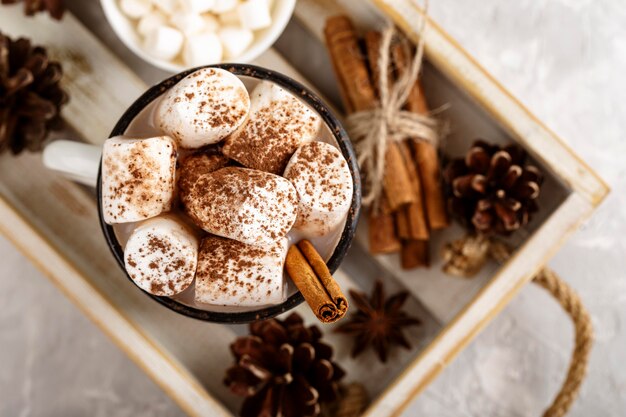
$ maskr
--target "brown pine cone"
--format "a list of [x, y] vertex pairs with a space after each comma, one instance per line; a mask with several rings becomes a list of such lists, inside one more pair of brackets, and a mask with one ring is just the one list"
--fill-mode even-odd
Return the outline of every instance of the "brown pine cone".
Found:
[[37, 151], [41, 149], [50, 130], [59, 130], [63, 125], [59, 109], [68, 101], [68, 97], [58, 82], [62, 79], [62, 67], [58, 62], [50, 61], [44, 48], [39, 46], [32, 46], [28, 39], [22, 38], [14, 40], [0, 33], [0, 153], [10, 149], [13, 154], [18, 154], [24, 150]]
[[37, 13], [41, 12], [46, 11], [50, 14], [50, 16], [57, 20], [61, 19], [65, 10], [64, 1], [62, 0], [1, 0], [1, 4], [14, 4], [23, 1], [24, 3], [24, 13], [28, 16], [32, 16]]
[[537, 167], [526, 163], [526, 154], [520, 147], [513, 145], [502, 147], [478, 140], [473, 145], [465, 157], [451, 161], [445, 169], [444, 176], [448, 190], [450, 212], [468, 228], [484, 234], [495, 234], [507, 235], [527, 224], [531, 216], [537, 209], [536, 201], [538, 197], [543, 178]]
[[321, 341], [322, 334], [316, 326], [306, 327], [298, 313], [293, 313], [283, 320], [273, 319], [252, 323], [250, 327], [251, 335], [238, 338], [231, 346], [231, 350], [236, 359], [237, 363], [227, 370], [224, 382], [235, 394], [246, 397], [240, 412], [241, 417], [270, 417], [274, 416], [291, 417], [317, 417], [320, 413], [320, 403], [330, 403], [338, 397], [338, 381], [344, 376], [344, 372], [336, 363], [332, 362], [332, 348]]

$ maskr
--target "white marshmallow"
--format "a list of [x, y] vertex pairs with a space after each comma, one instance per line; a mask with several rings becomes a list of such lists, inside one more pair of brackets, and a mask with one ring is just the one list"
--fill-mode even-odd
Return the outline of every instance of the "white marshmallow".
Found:
[[213, 236], [209, 236], [202, 241], [199, 253], [195, 292], [195, 302], [227, 306], [255, 306], [271, 304], [279, 304], [285, 300], [285, 292], [283, 267], [288, 247], [288, 238], [283, 238], [263, 247], [247, 245], [233, 240]]
[[198, 252], [198, 240], [183, 222], [173, 216], [159, 216], [141, 223], [131, 234], [124, 249], [125, 269], [134, 282], [146, 292], [159, 296], [171, 296], [179, 293], [186, 289], [193, 281], [196, 269]]
[[238, 5], [237, 10], [242, 27], [252, 30], [259, 30], [270, 26], [272, 21], [270, 13], [269, 5], [267, 0], [247, 0]]
[[215, 3], [211, 11], [216, 14], [220, 14], [236, 9], [239, 2], [238, 0], [215, 0]]
[[316, 141], [302, 145], [291, 158], [284, 172], [284, 177], [290, 180], [298, 192], [299, 200], [298, 217], [294, 228], [305, 233], [307, 237], [312, 237], [325, 235], [340, 224], [345, 218], [350, 208], [353, 192], [353, 180], [347, 162], [340, 151], [330, 144]]
[[188, 36], [202, 32], [205, 30], [205, 20], [202, 16], [198, 14], [179, 11], [171, 15], [170, 20], [171, 24], [180, 31], [187, 36]]
[[176, 11], [179, 6], [178, 0], [151, 0], [152, 4], [162, 11], [163, 12], [168, 15], [170, 15]]
[[200, 14], [201, 13], [207, 12], [212, 10], [215, 4], [216, 0], [179, 0], [183, 10], [188, 12]]
[[120, 8], [125, 15], [133, 19], [137, 19], [148, 14], [151, 10], [152, 6], [148, 0], [120, 0]]
[[155, 124], [177, 140], [179, 146], [186, 148], [198, 148], [202, 146], [218, 142], [233, 132], [247, 119], [250, 103], [248, 93], [243, 83], [233, 74], [225, 70], [213, 68], [203, 68], [189, 75], [180, 81], [164, 94], [156, 109], [155, 116]]
[[219, 63], [222, 59], [222, 45], [215, 33], [204, 33], [202, 34], [192, 35], [187, 38], [183, 52], [183, 59], [185, 64], [190, 67]]
[[180, 53], [184, 40], [183, 34], [178, 30], [171, 27], [161, 25], [149, 32], [146, 37], [144, 43], [144, 48], [148, 54], [156, 58], [164, 60], [172, 60]]
[[175, 142], [170, 137], [163, 136], [145, 139], [134, 139], [122, 137], [111, 138], [106, 140], [103, 147], [102, 166], [102, 206], [104, 221], [109, 224], [133, 222], [147, 219], [158, 215], [163, 212], [170, 210], [174, 191], [176, 162], [177, 151]]
[[208, 174], [201, 175], [181, 196], [186, 212], [195, 223], [207, 232], [249, 244], [261, 245], [273, 242], [277, 239], [286, 236], [296, 219], [298, 200], [296, 191], [291, 182], [279, 176], [260, 171], [234, 167], [226, 167]]
[[137, 28], [138, 33], [143, 37], [147, 36], [150, 32], [154, 30], [160, 26], [165, 25], [167, 20], [164, 14], [158, 10], [154, 10], [141, 18], [138, 23]]
[[231, 59], [236, 59], [253, 43], [254, 36], [251, 30], [229, 25], [227, 26], [223, 26], [218, 32], [219, 37], [223, 45], [226, 58]]
[[219, 22], [223, 25], [228, 26], [240, 26], [241, 24], [239, 16], [237, 9], [234, 9], [218, 15]]
[[204, 20], [205, 29], [203, 30], [206, 32], [217, 32], [220, 26], [220, 22], [219, 21], [213, 14], [209, 13], [206, 13], [201, 15]]
[[301, 144], [313, 140], [316, 136], [321, 125], [321, 120], [319, 115], [290, 93], [271, 82], [262, 81], [250, 92], [251, 104], [248, 122], [226, 139], [223, 149], [225, 155], [247, 167], [278, 174], [282, 174], [291, 156]]

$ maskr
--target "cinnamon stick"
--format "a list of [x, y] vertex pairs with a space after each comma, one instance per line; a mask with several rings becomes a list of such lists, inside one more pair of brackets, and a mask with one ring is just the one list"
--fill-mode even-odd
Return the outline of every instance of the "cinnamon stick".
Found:
[[399, 232], [399, 236], [406, 239], [429, 240], [429, 229], [425, 209], [421, 180], [414, 160], [412, 147], [408, 141], [404, 141], [398, 145], [406, 164], [414, 194], [416, 197], [416, 201], [405, 206], [401, 211], [406, 219], [407, 233], [405, 237]]
[[[416, 202], [416, 196], [411, 192], [410, 183], [410, 179], [406, 164], [396, 143], [390, 143], [387, 148], [385, 159], [385, 171], [383, 188], [390, 208], [394, 212], [401, 209], [404, 205]], [[375, 91], [379, 94], [378, 88], [379, 84], [380, 72], [378, 66], [382, 36], [379, 32], [370, 31], [366, 33], [364, 38], [369, 65]], [[391, 72], [388, 71], [389, 81], [391, 81]]]
[[[414, 155], [418, 168], [423, 188], [424, 202], [428, 222], [431, 230], [441, 229], [447, 227], [449, 223], [444, 196], [441, 184], [440, 171], [440, 166], [436, 148], [431, 144], [421, 141], [416, 141], [414, 148]], [[406, 107], [409, 111], [421, 114], [428, 114], [428, 108], [420, 81], [418, 79], [412, 88], [408, 97]], [[408, 69], [408, 61], [406, 51], [407, 47], [406, 44], [397, 44], [392, 47], [392, 56], [398, 73], [401, 74]]]
[[[336, 16], [327, 20], [324, 32], [331, 59], [339, 81], [340, 88], [344, 91], [342, 95], [346, 97], [346, 108], [352, 111], [360, 111], [371, 110], [377, 106], [376, 94], [368, 72], [367, 65], [360, 50], [356, 30], [347, 16]], [[405, 168], [400, 161], [397, 150], [391, 145], [385, 156], [386, 164], [386, 170], [383, 181], [385, 190], [389, 200], [389, 204], [392, 210], [396, 210], [402, 205], [413, 201], [414, 197], [405, 191], [409, 183]]]
[[390, 213], [378, 213], [376, 214], [372, 211], [370, 211], [368, 220], [369, 244], [369, 250], [371, 254], [381, 254], [398, 252], [401, 248], [401, 242], [396, 233], [394, 218], [394, 215]]
[[403, 269], [412, 269], [418, 267], [428, 267], [430, 262], [429, 257], [428, 241], [420, 240], [408, 240], [402, 242], [402, 246], [400, 254], [401, 265]]
[[324, 261], [313, 246], [308, 240], [302, 240], [297, 245], [293, 245], [289, 248], [285, 262], [285, 268], [287, 273], [302, 294], [317, 318], [324, 323], [332, 323], [342, 318], [348, 309], [347, 299], [330, 273]]

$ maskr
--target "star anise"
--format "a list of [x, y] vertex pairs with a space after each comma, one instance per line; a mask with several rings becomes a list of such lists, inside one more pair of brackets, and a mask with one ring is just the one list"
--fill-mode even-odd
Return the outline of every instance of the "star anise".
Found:
[[41, 12], [46, 11], [50, 14], [50, 16], [57, 20], [61, 19], [65, 10], [64, 1], [62, 0], [1, 0], [1, 4], [14, 4], [23, 1], [24, 3], [24, 13], [28, 16], [32, 16], [37, 13]]
[[352, 290], [348, 291], [358, 311], [351, 316], [349, 321], [339, 326], [335, 331], [341, 333], [352, 335], [354, 339], [354, 345], [350, 355], [355, 358], [371, 345], [381, 362], [386, 362], [388, 355], [388, 351], [392, 345], [400, 345], [407, 349], [412, 348], [403, 332], [404, 327], [420, 325], [422, 321], [406, 314], [402, 308], [409, 294], [405, 291], [401, 291], [386, 299], [382, 282], [377, 281], [369, 300], [366, 294]]

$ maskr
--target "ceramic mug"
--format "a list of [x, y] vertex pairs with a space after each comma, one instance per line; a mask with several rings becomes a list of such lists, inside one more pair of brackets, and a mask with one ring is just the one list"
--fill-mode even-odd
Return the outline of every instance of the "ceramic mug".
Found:
[[[252, 65], [244, 64], [221, 64], [208, 66], [227, 70], [243, 79], [248, 78], [272, 82], [293, 94], [317, 112], [333, 137], [348, 163], [353, 180], [354, 190], [350, 209], [340, 238], [327, 264], [331, 272], [336, 271], [346, 254], [354, 237], [361, 206], [361, 186], [359, 172], [353, 147], [345, 131], [337, 119], [320, 99], [307, 88], [289, 77], [273, 71]], [[44, 149], [43, 162], [47, 167], [83, 184], [97, 188], [99, 218], [103, 233], [113, 255], [129, 280], [134, 283], [125, 270], [123, 248], [116, 235], [112, 226], [104, 222], [101, 204], [102, 199], [101, 180], [101, 148], [97, 146], [63, 140], [53, 142]], [[156, 296], [137, 288], [168, 308], [186, 316], [206, 321], [235, 324], [246, 323], [275, 316], [291, 309], [300, 304], [304, 299], [299, 290], [292, 294], [281, 304], [266, 306], [260, 308], [233, 312], [204, 310], [183, 303], [170, 297]], [[111, 132], [110, 137], [123, 135], [131, 123], [142, 110], [187, 75], [203, 67], [199, 67], [177, 74], [150, 88], [125, 111]]]

